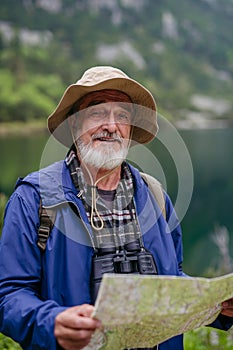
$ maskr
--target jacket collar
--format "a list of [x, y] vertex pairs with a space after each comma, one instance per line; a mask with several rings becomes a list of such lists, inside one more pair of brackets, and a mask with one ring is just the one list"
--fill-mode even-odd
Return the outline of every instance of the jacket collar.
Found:
[[[46, 207], [56, 206], [62, 203], [69, 201], [74, 201], [74, 198], [77, 198], [79, 194], [73, 183], [67, 166], [65, 161], [59, 161], [39, 171], [39, 177], [38, 181], [39, 189], [42, 200], [43, 205]], [[134, 183], [137, 183], [136, 192], [140, 191], [143, 184], [139, 171], [131, 165], [129, 165], [131, 172], [133, 177]]]

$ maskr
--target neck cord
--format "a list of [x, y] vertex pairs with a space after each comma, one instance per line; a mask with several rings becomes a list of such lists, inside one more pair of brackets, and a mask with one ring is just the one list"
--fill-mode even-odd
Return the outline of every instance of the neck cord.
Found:
[[[111, 171], [104, 175], [96, 181], [94, 182], [91, 174], [88, 168], [84, 162], [83, 164], [86, 170], [88, 175], [91, 182], [91, 208], [90, 221], [92, 228], [98, 231], [102, 230], [104, 226], [104, 222], [97, 208], [97, 193], [96, 188], [97, 190], [97, 184], [106, 177], [115, 171], [114, 170], [118, 167], [114, 167]], [[76, 158], [75, 162], [70, 164], [71, 172], [71, 176], [73, 181], [76, 188], [76, 189], [79, 187], [78, 178], [77, 172], [80, 167], [79, 163]], [[96, 214], [100, 222], [100, 226], [96, 226], [94, 222], [94, 214]], [[75, 142], [76, 152], [77, 150], [77, 146]]]
[[[86, 168], [88, 175], [90, 178], [92, 184], [91, 187], [91, 210], [90, 221], [92, 228], [98, 231], [99, 231], [104, 228], [104, 224], [103, 220], [98, 211], [97, 206], [96, 186], [99, 181], [100, 181], [105, 177], [111, 174], [115, 169], [116, 168], [113, 169], [108, 173], [103, 176], [99, 179], [93, 184], [93, 179], [88, 169]], [[80, 168], [80, 164], [76, 155], [69, 164], [70, 172], [72, 179], [76, 189], [78, 190], [80, 185], [79, 184], [78, 172]], [[122, 247], [122, 243], [120, 237], [119, 237], [114, 228], [113, 233], [113, 237], [115, 244], [116, 247]], [[95, 225], [94, 220], [94, 213], [96, 213], [101, 224], [98, 226]], [[142, 250], [144, 250], [144, 245], [142, 241], [142, 237], [140, 233], [138, 236], [141, 249]], [[129, 200], [127, 189], [126, 189], [124, 181], [123, 181], [122, 185], [127, 199], [127, 203]], [[134, 220], [132, 212], [131, 211], [131, 216], [133, 225], [135, 230], [136, 233], [137, 231], [137, 226]], [[83, 192], [82, 189], [81, 191], [78, 195], [80, 198], [80, 193]], [[116, 250], [119, 251], [119, 248]]]
[[[103, 176], [93, 183], [93, 179], [87, 166], [85, 165], [87, 172], [91, 181], [91, 211], [90, 220], [92, 228], [98, 231], [102, 230], [104, 226], [104, 223], [102, 218], [97, 208], [97, 193], [96, 188], [97, 190], [97, 184], [106, 177], [110, 175], [117, 167], [114, 168], [109, 172]], [[94, 213], [95, 213], [100, 221], [100, 226], [96, 226], [94, 222]]]

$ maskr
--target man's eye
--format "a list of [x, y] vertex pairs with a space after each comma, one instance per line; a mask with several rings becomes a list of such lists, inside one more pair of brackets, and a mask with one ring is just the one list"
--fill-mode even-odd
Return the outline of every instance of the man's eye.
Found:
[[130, 116], [129, 114], [124, 112], [119, 112], [121, 113], [118, 113], [117, 117], [118, 121], [126, 122], [130, 122]]
[[104, 111], [102, 110], [91, 110], [90, 112], [89, 110], [88, 117], [95, 119], [96, 119], [100, 118], [104, 116]]
[[100, 111], [93, 111], [93, 113], [92, 111], [90, 115], [92, 116], [96, 116], [97, 114], [97, 117], [100, 113]]

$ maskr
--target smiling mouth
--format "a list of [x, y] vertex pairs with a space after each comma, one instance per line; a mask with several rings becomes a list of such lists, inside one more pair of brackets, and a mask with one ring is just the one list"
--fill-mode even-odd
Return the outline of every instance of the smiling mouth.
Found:
[[97, 141], [96, 140], [98, 141], [105, 142], [120, 142], [120, 140], [112, 138], [102, 137], [98, 138], [94, 138], [93, 141]]
[[121, 138], [117, 135], [111, 136], [113, 135], [109, 135], [97, 134], [98, 135], [93, 135], [92, 140], [93, 141], [108, 142], [106, 143], [111, 142], [115, 142], [122, 143], [122, 142]]

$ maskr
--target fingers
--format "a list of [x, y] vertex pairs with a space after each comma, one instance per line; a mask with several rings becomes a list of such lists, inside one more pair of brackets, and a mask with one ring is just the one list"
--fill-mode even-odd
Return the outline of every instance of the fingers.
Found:
[[222, 305], [222, 309], [221, 314], [229, 317], [233, 317], [233, 298], [223, 302]]
[[83, 329], [81, 328], [90, 329], [95, 329], [96, 327], [96, 320], [92, 318], [91, 319], [92, 312], [93, 314], [94, 307], [91, 305], [84, 304], [84, 305], [77, 306], [69, 308], [57, 316], [56, 321], [60, 324], [65, 326], [65, 327], [77, 329]]
[[62, 334], [60, 334], [57, 338], [58, 343], [60, 344], [63, 349], [68, 350], [75, 350], [84, 349], [82, 348], [89, 344], [93, 331], [83, 331], [85, 330], [77, 331], [68, 331], [68, 333], [67, 330]]
[[85, 304], [78, 306], [72, 307], [57, 315], [55, 322], [54, 334], [57, 339], [58, 343], [66, 350], [76, 350], [81, 349], [88, 344], [94, 331], [101, 326], [101, 322], [91, 317], [94, 310], [94, 306]]

